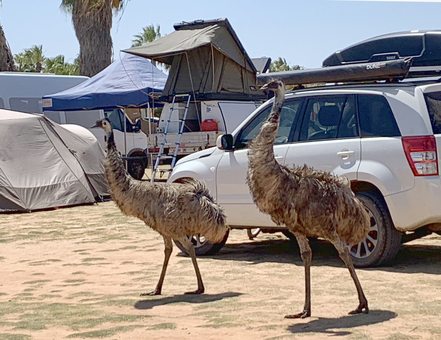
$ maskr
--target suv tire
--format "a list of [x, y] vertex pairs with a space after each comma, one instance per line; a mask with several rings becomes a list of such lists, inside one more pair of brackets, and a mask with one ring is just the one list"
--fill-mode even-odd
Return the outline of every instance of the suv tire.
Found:
[[[195, 235], [189, 236], [190, 240], [194, 246], [195, 250], [197, 256], [212, 255], [218, 252], [225, 244], [227, 240], [229, 235], [229, 230], [221, 242], [217, 243], [211, 243], [207, 241], [201, 235]], [[179, 249], [183, 252], [188, 255], [186, 250], [179, 241], [173, 240]]]
[[368, 235], [364, 241], [351, 247], [350, 251], [355, 267], [363, 267], [378, 266], [386, 263], [394, 258], [400, 249], [401, 241], [401, 233], [395, 229], [386, 205], [382, 198], [370, 192], [360, 192], [355, 195], [362, 201], [368, 211], [371, 221], [371, 226]]

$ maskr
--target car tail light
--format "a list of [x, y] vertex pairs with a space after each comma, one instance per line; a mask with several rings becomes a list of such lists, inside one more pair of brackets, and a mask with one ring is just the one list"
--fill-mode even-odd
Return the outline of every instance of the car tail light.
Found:
[[436, 145], [436, 141], [434, 135], [429, 136], [407, 137], [402, 138], [403, 147], [408, 161], [413, 172], [415, 176], [425, 176], [438, 175], [438, 165]]

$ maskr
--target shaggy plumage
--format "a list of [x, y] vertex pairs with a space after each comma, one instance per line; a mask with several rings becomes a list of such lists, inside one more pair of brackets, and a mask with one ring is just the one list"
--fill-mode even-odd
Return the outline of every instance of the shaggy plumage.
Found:
[[276, 137], [279, 124], [281, 111], [284, 101], [284, 84], [280, 81], [273, 81], [261, 87], [275, 92], [275, 98], [272, 110], [268, 119], [263, 125], [259, 133], [250, 145], [249, 156], [249, 165], [247, 180], [253, 199], [260, 211], [269, 214], [274, 222], [279, 225], [285, 225], [291, 233], [295, 235], [299, 245], [301, 256], [305, 266], [305, 301], [304, 310], [298, 314], [285, 316], [289, 318], [303, 318], [311, 315], [310, 279], [310, 267], [312, 259], [312, 252], [307, 237], [321, 237], [331, 242], [339, 252], [339, 256], [345, 263], [349, 270], [357, 289], [359, 300], [359, 306], [351, 314], [368, 312], [368, 304], [356, 274], [347, 246], [362, 241], [367, 235], [370, 225], [369, 216], [363, 205], [351, 191], [349, 181], [345, 178], [333, 175], [327, 172], [313, 169], [306, 166], [295, 167], [291, 169], [278, 163], [274, 156], [273, 145]]
[[177, 240], [183, 245], [191, 257], [197, 278], [198, 290], [186, 294], [200, 294], [205, 291], [196, 260], [195, 248], [187, 236], [201, 234], [210, 242], [219, 242], [225, 237], [227, 230], [225, 215], [221, 207], [215, 203], [206, 186], [202, 183], [192, 179], [188, 179], [179, 183], [170, 184], [136, 180], [127, 174], [115, 145], [112, 127], [108, 119], [103, 119], [97, 122], [95, 126], [103, 128], [107, 137], [107, 153], [104, 165], [111, 195], [117, 205], [124, 214], [141, 219], [148, 226], [159, 233], [163, 237], [165, 245], [165, 257], [160, 279], [154, 291], [143, 295], [157, 295], [161, 294], [164, 277], [173, 246], [172, 240]]

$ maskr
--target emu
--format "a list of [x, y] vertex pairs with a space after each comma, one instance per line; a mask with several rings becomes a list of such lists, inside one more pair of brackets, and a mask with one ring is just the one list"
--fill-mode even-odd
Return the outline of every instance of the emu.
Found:
[[357, 289], [359, 306], [349, 314], [368, 313], [368, 303], [356, 274], [347, 245], [359, 243], [366, 237], [370, 226], [370, 218], [362, 203], [354, 195], [346, 178], [333, 175], [328, 172], [313, 169], [306, 166], [296, 166], [291, 169], [280, 164], [275, 160], [273, 146], [277, 134], [285, 92], [284, 83], [278, 79], [264, 85], [261, 89], [273, 91], [275, 95], [273, 106], [268, 119], [263, 125], [254, 140], [250, 143], [249, 154], [249, 167], [247, 175], [247, 182], [254, 201], [260, 211], [270, 215], [273, 221], [279, 225], [285, 225], [291, 233], [295, 235], [305, 269], [305, 301], [303, 311], [297, 314], [284, 316], [288, 318], [303, 318], [311, 316], [310, 268], [312, 260], [312, 251], [307, 237], [321, 237], [331, 242], [337, 250], [348, 269]]
[[105, 118], [96, 122], [95, 127], [100, 127], [105, 131], [107, 139], [107, 153], [104, 165], [107, 179], [112, 198], [116, 204], [124, 214], [138, 218], [151, 228], [156, 231], [163, 237], [165, 246], [163, 267], [156, 287], [152, 292], [141, 294], [141, 296], [161, 294], [166, 271], [173, 247], [173, 240], [179, 241], [185, 248], [190, 256], [196, 273], [198, 288], [194, 291], [185, 294], [202, 294], [205, 290], [196, 259], [195, 249], [188, 236], [202, 234], [209, 242], [219, 242], [224, 238], [227, 232], [226, 219], [222, 208], [215, 203], [205, 184], [192, 179], [170, 184], [135, 180], [127, 174], [122, 161], [115, 145], [113, 131], [109, 120]]

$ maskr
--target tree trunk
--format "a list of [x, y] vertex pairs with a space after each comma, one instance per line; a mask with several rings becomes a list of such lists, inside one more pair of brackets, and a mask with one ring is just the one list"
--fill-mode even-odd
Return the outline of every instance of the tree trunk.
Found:
[[110, 32], [112, 25], [112, 0], [106, 0], [98, 3], [90, 0], [75, 0], [72, 13], [73, 24], [80, 47], [80, 52], [79, 59], [80, 63], [79, 74], [91, 77], [98, 73], [111, 63], [112, 47], [112, 40]]
[[12, 54], [7, 43], [2, 26], [0, 24], [0, 71], [15, 71], [15, 67]]

